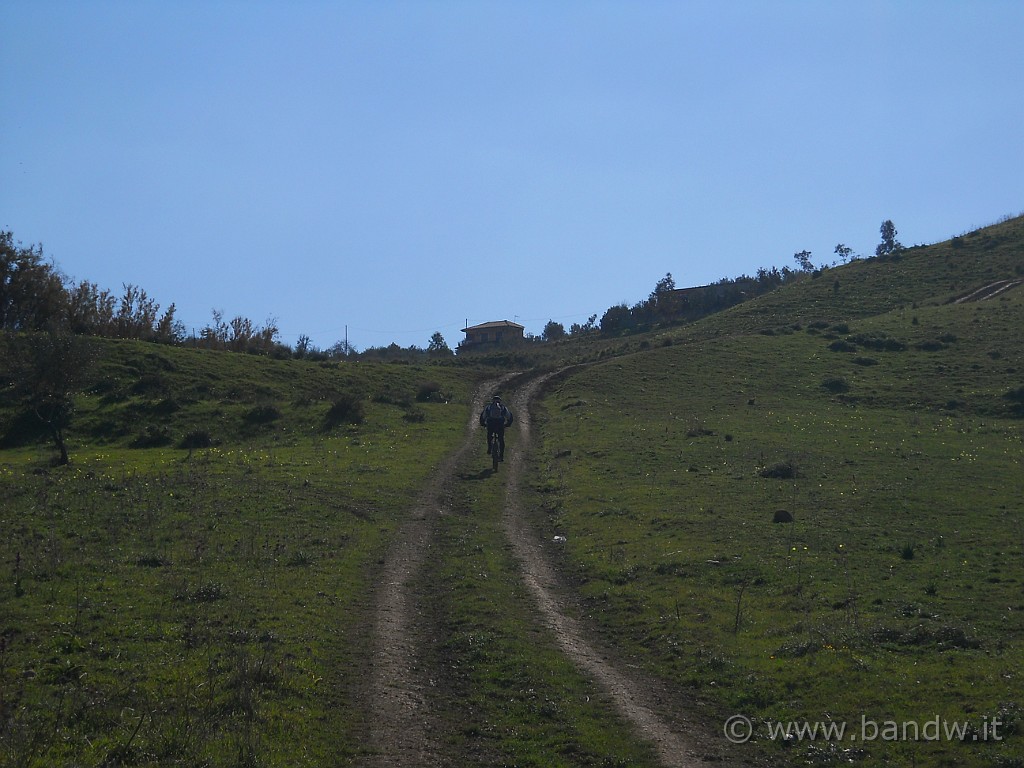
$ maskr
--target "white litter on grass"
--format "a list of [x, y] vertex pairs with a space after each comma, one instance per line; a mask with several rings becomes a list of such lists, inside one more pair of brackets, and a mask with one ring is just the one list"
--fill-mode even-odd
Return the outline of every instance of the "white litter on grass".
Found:
[[554, 543], [560, 544], [564, 544], [567, 540], [565, 536], [557, 535], [553, 537]]

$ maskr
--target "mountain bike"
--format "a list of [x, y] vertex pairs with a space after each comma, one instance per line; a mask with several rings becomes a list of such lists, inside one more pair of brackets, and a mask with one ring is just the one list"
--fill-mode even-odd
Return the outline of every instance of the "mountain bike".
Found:
[[490, 433], [488, 444], [488, 449], [492, 459], [492, 471], [497, 471], [500, 460], [500, 456], [499, 456], [501, 448], [497, 432]]

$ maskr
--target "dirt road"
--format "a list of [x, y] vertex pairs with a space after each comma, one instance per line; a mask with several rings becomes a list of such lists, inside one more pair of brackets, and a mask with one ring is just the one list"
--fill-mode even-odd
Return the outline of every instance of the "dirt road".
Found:
[[[421, 616], [421, 606], [429, 604], [421, 591], [431, 588], [417, 577], [430, 554], [435, 523], [449, 504], [459, 465], [481, 448], [476, 418], [493, 383], [480, 388], [471, 407], [466, 435], [460, 448], [446, 459], [399, 531], [385, 560], [377, 596], [371, 694], [371, 757], [367, 764], [378, 766], [435, 766], [457, 764], [457, 757], [444, 755], [436, 735], [441, 724], [433, 722], [429, 704], [430, 674], [423, 645], [429, 635], [429, 617]], [[571, 609], [560, 596], [557, 573], [541, 537], [528, 526], [522, 513], [520, 485], [531, 444], [530, 404], [548, 376], [530, 378], [515, 389], [511, 399], [520, 434], [516, 450], [509, 453], [507, 488], [502, 525], [520, 565], [521, 577], [563, 652], [576, 666], [608, 693], [625, 719], [653, 745], [664, 766], [707, 766], [700, 756], [708, 754], [709, 741], [698, 726], [678, 711], [667, 717], [659, 710], [665, 700], [650, 681], [642, 681], [613, 661], [608, 651], [591, 642], [586, 628], [570, 615]], [[716, 754], [716, 765], [729, 764]]]

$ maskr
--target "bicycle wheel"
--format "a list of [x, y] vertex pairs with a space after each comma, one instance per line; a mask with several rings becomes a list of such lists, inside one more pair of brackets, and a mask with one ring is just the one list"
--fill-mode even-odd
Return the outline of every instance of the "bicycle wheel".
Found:
[[491, 449], [492, 465], [492, 470], [497, 471], [499, 463], [499, 455], [500, 447], [499, 442], [496, 437], [492, 437], [490, 445]]

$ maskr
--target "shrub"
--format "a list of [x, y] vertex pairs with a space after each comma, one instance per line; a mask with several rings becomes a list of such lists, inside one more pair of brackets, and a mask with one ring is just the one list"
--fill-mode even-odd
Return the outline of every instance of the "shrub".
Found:
[[131, 393], [138, 395], [145, 395], [164, 392], [166, 388], [165, 382], [159, 374], [153, 373], [147, 373], [140, 376], [131, 388]]
[[1011, 389], [1002, 396], [1011, 402], [1011, 411], [1015, 416], [1024, 417], [1024, 385], [1015, 389]]
[[798, 469], [795, 463], [791, 460], [786, 460], [763, 468], [759, 473], [761, 477], [773, 479], [793, 479], [798, 477]]
[[130, 448], [152, 448], [161, 447], [169, 445], [172, 441], [167, 428], [150, 425], [130, 443]]
[[708, 429], [698, 418], [694, 418], [692, 423], [686, 434], [687, 438], [692, 438], [715, 435], [714, 430]]
[[419, 423], [424, 422], [426, 418], [426, 414], [422, 409], [415, 407], [410, 407], [403, 415], [404, 420], [411, 423]]
[[850, 387], [846, 379], [842, 377], [826, 377], [821, 383], [822, 388], [829, 392], [837, 394], [849, 391]]
[[277, 407], [268, 404], [254, 407], [247, 412], [244, 418], [246, 422], [253, 424], [268, 424], [280, 418], [283, 415]]
[[179, 448], [190, 449], [207, 448], [213, 446], [213, 440], [209, 432], [205, 430], [194, 430], [185, 435], [179, 444]]
[[969, 636], [963, 628], [953, 625], [944, 625], [936, 627], [930, 627], [923, 624], [918, 624], [908, 630], [904, 630], [894, 627], [883, 626], [877, 627], [869, 633], [869, 637], [876, 643], [893, 643], [906, 646], [936, 646], [940, 648], [978, 648], [981, 644], [977, 639]]
[[301, 549], [294, 552], [287, 560], [286, 565], [290, 567], [308, 567], [312, 565], [313, 559], [308, 553]]
[[829, 345], [829, 350], [836, 352], [854, 352], [858, 349], [856, 345], [844, 340], [838, 340]]
[[906, 349], [906, 344], [898, 340], [883, 334], [874, 335], [868, 334], [859, 334], [850, 338], [850, 341], [870, 349], [881, 351], [902, 351]]
[[442, 402], [447, 399], [443, 394], [441, 390], [441, 385], [435, 381], [426, 381], [419, 384], [417, 388], [416, 397], [416, 402]]
[[227, 590], [223, 584], [215, 582], [211, 582], [202, 585], [193, 590], [185, 590], [175, 595], [177, 600], [194, 603], [212, 602], [223, 599], [227, 597]]
[[365, 410], [362, 400], [351, 394], [345, 394], [337, 396], [325, 415], [325, 425], [326, 429], [332, 429], [344, 423], [355, 424], [361, 424], [365, 418]]
[[1004, 398], [1019, 403], [1024, 403], [1024, 385], [1015, 389], [1009, 390], [1004, 394]]
[[150, 405], [148, 408], [151, 413], [157, 415], [170, 415], [180, 410], [181, 406], [177, 401], [172, 398], [164, 398], [158, 402]]
[[393, 405], [404, 408], [408, 408], [412, 402], [412, 397], [408, 392], [389, 387], [373, 396], [373, 401], [379, 403]]
[[171, 565], [171, 562], [167, 559], [161, 556], [155, 555], [146, 555], [138, 557], [135, 562], [137, 566], [155, 568], [163, 567]]

